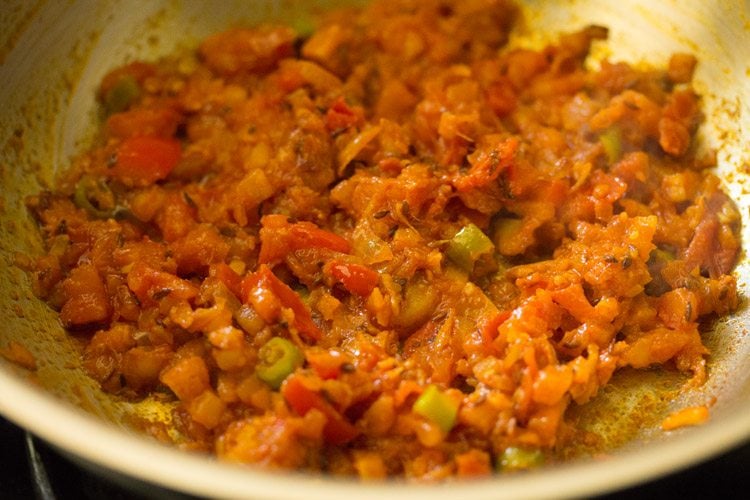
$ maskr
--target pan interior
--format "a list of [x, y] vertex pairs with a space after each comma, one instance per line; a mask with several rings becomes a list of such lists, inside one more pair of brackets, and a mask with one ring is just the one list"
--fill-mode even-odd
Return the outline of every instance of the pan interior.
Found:
[[[352, 2], [328, 1], [314, 4], [300, 0], [283, 2], [158, 2], [126, 6], [127, 2], [84, 2], [48, 3], [39, 8], [25, 2], [10, 2], [9, 16], [0, 18], [4, 38], [0, 40], [0, 102], [5, 103], [0, 128], [0, 241], [3, 263], [0, 267], [0, 307], [6, 325], [0, 332], [0, 348], [15, 340], [28, 348], [37, 359], [38, 369], [30, 373], [0, 359], [3, 374], [13, 373], [64, 401], [128, 430], [146, 421], [170, 422], [170, 405], [151, 399], [140, 402], [123, 401], [106, 395], [81, 371], [77, 342], [62, 330], [54, 312], [33, 296], [23, 265], [42, 251], [34, 223], [24, 207], [24, 197], [53, 185], [56, 172], [66, 167], [69, 157], [88, 143], [96, 120], [94, 93], [98, 81], [111, 67], [136, 58], [150, 58], [193, 45], [202, 37], [231, 25], [255, 23], [262, 19], [300, 21], [320, 9]], [[719, 172], [743, 214], [749, 214], [750, 200], [746, 193], [749, 151], [743, 149], [743, 133], [750, 129], [750, 101], [741, 98], [750, 94], [750, 82], [742, 52], [732, 48], [750, 46], [750, 34], [738, 13], [745, 10], [742, 2], [729, 1], [716, 5], [696, 1], [676, 2], [604, 2], [588, 1], [548, 2], [532, 0], [525, 3], [525, 23], [516, 30], [513, 43], [537, 47], [561, 31], [577, 29], [591, 23], [610, 27], [611, 38], [596, 47], [591, 64], [603, 58], [665, 65], [671, 52], [694, 52], [701, 62], [696, 75], [696, 88], [703, 97], [707, 125], [701, 130], [706, 146], [718, 149]], [[660, 441], [698, 430], [686, 429], [666, 435], [657, 425], [668, 412], [688, 405], [709, 404], [712, 408], [712, 425], [719, 426], [725, 417], [750, 409], [750, 347], [745, 328], [749, 313], [744, 304], [734, 317], [714, 325], [704, 336], [711, 351], [708, 383], [697, 389], [682, 391], [685, 379], [673, 373], [653, 370], [620, 372], [592, 404], [570, 409], [570, 419], [594, 437], [577, 441], [565, 454], [570, 457], [589, 456], [643, 446], [644, 442]], [[741, 295], [746, 296], [750, 262], [744, 256], [737, 270]], [[750, 228], [743, 226], [744, 248], [750, 247]], [[124, 9], [132, 15], [116, 15]]]

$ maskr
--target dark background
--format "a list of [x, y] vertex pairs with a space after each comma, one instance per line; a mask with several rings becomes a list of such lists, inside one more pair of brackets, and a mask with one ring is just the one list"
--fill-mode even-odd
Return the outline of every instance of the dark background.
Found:
[[[184, 499], [188, 497], [149, 487], [134, 491], [132, 484], [126, 489], [81, 469], [62, 457], [38, 440], [33, 441], [39, 460], [48, 474], [51, 491], [40, 491], [39, 486], [35, 487], [33, 469], [29, 456], [25, 432], [0, 417], [0, 498], [9, 500], [40, 498], [44, 500], [127, 499], [165, 498]], [[603, 500], [620, 500], [637, 498], [672, 499], [741, 499], [750, 498], [750, 442], [710, 461], [649, 483], [600, 497]]]

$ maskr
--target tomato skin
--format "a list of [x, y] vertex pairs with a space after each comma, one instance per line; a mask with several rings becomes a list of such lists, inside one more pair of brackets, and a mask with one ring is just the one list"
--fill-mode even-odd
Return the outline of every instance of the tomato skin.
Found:
[[242, 297], [245, 302], [251, 304], [265, 321], [271, 323], [278, 319], [279, 307], [285, 307], [291, 309], [294, 313], [294, 326], [301, 333], [310, 339], [316, 341], [322, 339], [322, 333], [313, 321], [310, 313], [296, 292], [274, 275], [269, 267], [262, 264], [257, 271], [245, 277], [241, 284]]
[[279, 299], [270, 289], [267, 279], [262, 276], [260, 271], [248, 275], [241, 281], [241, 299], [246, 303], [252, 305], [255, 310], [266, 323], [275, 323], [279, 318], [282, 305]]
[[379, 281], [379, 274], [375, 271], [366, 266], [360, 264], [337, 261], [332, 261], [326, 268], [327, 272], [338, 281], [350, 292], [363, 297], [367, 297], [377, 285]]
[[265, 215], [261, 220], [262, 228], [260, 232], [261, 242], [261, 248], [258, 262], [273, 265], [283, 260], [288, 253], [298, 250], [313, 248], [324, 248], [343, 253], [349, 253], [351, 249], [349, 242], [343, 238], [331, 232], [321, 229], [313, 223], [304, 221], [298, 222], [289, 222], [288, 217], [279, 214]]
[[107, 171], [108, 175], [130, 185], [144, 186], [153, 184], [158, 181], [165, 179], [181, 159], [181, 146], [178, 140], [168, 138], [145, 136], [136, 136], [122, 141], [116, 149], [114, 165]]
[[242, 279], [230, 266], [222, 262], [211, 265], [209, 271], [209, 275], [216, 278], [224, 284], [236, 297], [240, 298], [242, 295], [241, 293]]
[[295, 412], [303, 416], [312, 409], [316, 409], [325, 415], [327, 419], [323, 432], [324, 437], [327, 442], [334, 445], [342, 445], [354, 439], [358, 434], [356, 427], [349, 422], [327, 401], [319, 394], [306, 386], [299, 375], [294, 375], [287, 378], [281, 388], [282, 395]]

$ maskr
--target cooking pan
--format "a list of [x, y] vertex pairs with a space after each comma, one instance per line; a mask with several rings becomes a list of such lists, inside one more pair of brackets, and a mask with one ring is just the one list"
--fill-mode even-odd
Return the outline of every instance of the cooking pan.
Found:
[[[33, 353], [37, 368], [30, 370], [0, 358], [0, 413], [76, 458], [117, 474], [200, 496], [292, 499], [407, 498], [517, 498], [572, 497], [606, 492], [679, 469], [744, 442], [750, 435], [750, 339], [746, 329], [750, 313], [744, 304], [733, 316], [708, 328], [704, 340], [711, 351], [708, 382], [697, 389], [683, 390], [684, 379], [665, 371], [620, 372], [593, 403], [571, 410], [568, 417], [600, 437], [596, 445], [582, 445], [567, 452], [570, 460], [530, 473], [432, 486], [389, 482], [364, 485], [354, 481], [290, 473], [274, 473], [220, 463], [156, 443], [143, 435], [132, 422], [169, 422], [171, 407], [158, 401], [126, 402], [104, 394], [81, 370], [76, 340], [65, 334], [54, 312], [34, 297], [22, 263], [43, 250], [34, 223], [24, 207], [24, 198], [52, 185], [57, 172], [91, 139], [97, 117], [94, 95], [97, 83], [109, 69], [135, 58], [153, 58], [193, 44], [210, 33], [235, 25], [268, 20], [303, 22], [313, 13], [345, 2], [265, 1], [105, 1], [32, 2], [5, 0], [0, 17], [0, 233], [3, 264], [0, 268], [0, 350], [18, 341]], [[594, 23], [610, 27], [610, 40], [595, 47], [591, 63], [603, 58], [664, 65], [672, 52], [693, 52], [700, 61], [694, 81], [702, 97], [707, 120], [700, 134], [706, 145], [717, 150], [718, 172], [743, 214], [749, 215], [750, 196], [745, 195], [750, 154], [750, 69], [746, 55], [750, 45], [750, 1], [705, 2], [701, 0], [531, 1], [523, 3], [524, 21], [512, 36], [518, 42], [534, 48], [554, 38], [554, 34]], [[711, 419], [706, 425], [663, 432], [658, 423], [672, 410], [703, 403], [711, 407]], [[743, 256], [736, 271], [741, 295], [746, 298], [750, 264]], [[746, 223], [742, 231], [743, 248], [750, 248], [750, 229]]]

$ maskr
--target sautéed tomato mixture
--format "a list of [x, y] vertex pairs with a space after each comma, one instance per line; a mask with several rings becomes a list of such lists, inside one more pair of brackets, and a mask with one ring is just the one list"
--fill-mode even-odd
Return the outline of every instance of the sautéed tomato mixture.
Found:
[[705, 381], [707, 350], [701, 340], [701, 322], [730, 313], [739, 303], [732, 270], [739, 252], [739, 214], [711, 171], [716, 156], [697, 147], [694, 133], [702, 120], [700, 98], [690, 86], [696, 59], [677, 53], [657, 69], [604, 60], [593, 69], [586, 62], [592, 44], [607, 38], [607, 28], [589, 25], [538, 50], [507, 44], [519, 12], [505, 0], [397, 0], [327, 14], [311, 34], [276, 25], [232, 29], [205, 39], [194, 53], [180, 53], [155, 62], [130, 62], [107, 73], [98, 90], [102, 121], [95, 145], [75, 160], [56, 188], [27, 199], [47, 245], [32, 274], [36, 293], [58, 311], [61, 323], [83, 343], [82, 366], [106, 391], [124, 398], [152, 397], [175, 402], [173, 432], [156, 433], [183, 448], [215, 454], [219, 459], [268, 467], [372, 478], [445, 479], [527, 469], [552, 460], [569, 433], [565, 409], [591, 401], [618, 369], [661, 366], [686, 373], [693, 386]]

